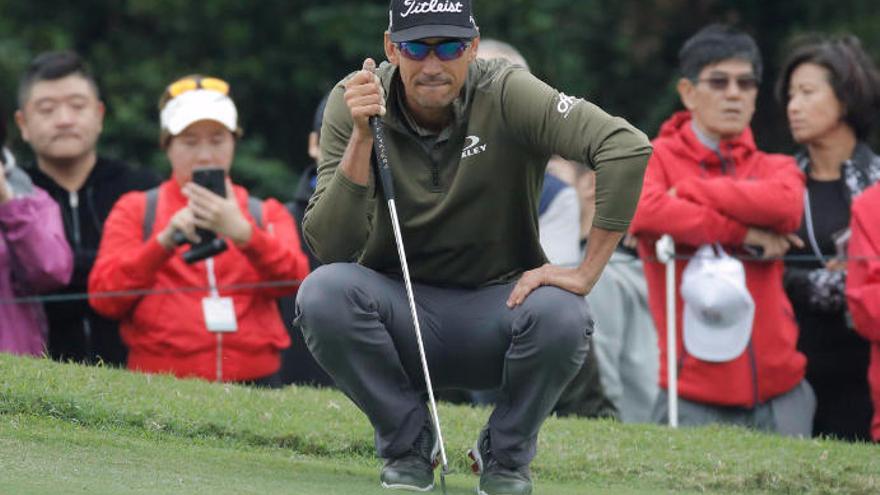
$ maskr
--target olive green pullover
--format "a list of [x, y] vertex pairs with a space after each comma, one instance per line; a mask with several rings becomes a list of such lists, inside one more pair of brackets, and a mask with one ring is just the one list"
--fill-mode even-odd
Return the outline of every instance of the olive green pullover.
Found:
[[[625, 231], [634, 213], [651, 147], [645, 135], [620, 118], [613, 117], [587, 101], [559, 93], [524, 70], [503, 60], [476, 60], [470, 66], [465, 85], [454, 105], [454, 121], [437, 136], [426, 136], [414, 124], [404, 107], [403, 87], [394, 65], [383, 63], [377, 71], [388, 96], [386, 115], [382, 118], [389, 161], [393, 175], [397, 209], [412, 280], [439, 286], [476, 287], [507, 282], [547, 261], [539, 244], [537, 208], [546, 164], [553, 153], [588, 165], [596, 171], [596, 226], [613, 231]], [[368, 186], [355, 185], [338, 169], [354, 125], [343, 97], [344, 89], [341, 81], [331, 93], [324, 115], [317, 186], [305, 214], [303, 230], [306, 241], [321, 262], [357, 262], [380, 272], [401, 273], [387, 206], [373, 173]]]

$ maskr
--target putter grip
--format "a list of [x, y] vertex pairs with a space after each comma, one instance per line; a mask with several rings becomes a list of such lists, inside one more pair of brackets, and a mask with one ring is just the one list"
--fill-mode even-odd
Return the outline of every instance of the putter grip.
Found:
[[378, 170], [384, 194], [387, 200], [391, 200], [395, 197], [394, 192], [392, 176], [387, 156], [387, 150], [384, 138], [384, 132], [380, 117], [372, 115], [369, 119], [369, 123], [374, 140], [373, 148], [377, 160]]

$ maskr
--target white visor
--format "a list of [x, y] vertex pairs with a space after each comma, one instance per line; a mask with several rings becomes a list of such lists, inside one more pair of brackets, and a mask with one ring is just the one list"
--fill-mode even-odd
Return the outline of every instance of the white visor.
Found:
[[162, 110], [160, 116], [161, 129], [168, 131], [173, 137], [177, 135], [193, 123], [203, 120], [212, 120], [220, 123], [233, 133], [237, 130], [237, 110], [234, 103], [228, 96], [213, 90], [198, 89], [185, 92], [170, 100]]

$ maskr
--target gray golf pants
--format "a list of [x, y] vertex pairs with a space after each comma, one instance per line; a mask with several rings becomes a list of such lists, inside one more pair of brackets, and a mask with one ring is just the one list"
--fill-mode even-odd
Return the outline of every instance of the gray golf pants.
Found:
[[[816, 407], [816, 398], [811, 385], [804, 379], [791, 390], [749, 409], [740, 407], [722, 406], [696, 402], [679, 398], [679, 424], [683, 426], [703, 426], [711, 424], [727, 424], [753, 428], [761, 431], [772, 432], [785, 436], [808, 438], [812, 435], [813, 420]], [[654, 421], [663, 424], [668, 423], [668, 392], [661, 387], [651, 416]]]
[[[564, 389], [583, 364], [594, 324], [584, 298], [555, 287], [542, 286], [529, 295], [522, 305], [510, 310], [505, 303], [515, 284], [511, 283], [475, 289], [441, 288], [414, 283], [414, 292], [432, 384], [436, 388], [501, 389], [489, 423], [493, 454], [503, 465], [514, 466], [529, 464], [536, 452], [537, 433]], [[429, 414], [425, 401], [425, 382], [403, 280], [382, 274], [357, 264], [337, 263], [320, 267], [302, 282], [297, 298], [297, 318], [311, 353], [339, 386], [368, 417], [374, 427], [377, 452], [383, 458], [396, 458], [409, 450]]]

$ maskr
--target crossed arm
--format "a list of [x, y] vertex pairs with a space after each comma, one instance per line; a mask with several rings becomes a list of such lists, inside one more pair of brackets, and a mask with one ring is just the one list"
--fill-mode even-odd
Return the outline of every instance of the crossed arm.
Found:
[[782, 256], [792, 244], [802, 246], [802, 241], [790, 233], [797, 228], [802, 217], [804, 178], [793, 163], [781, 158], [765, 165], [774, 171], [765, 178], [751, 180], [723, 177], [710, 178], [690, 177], [673, 183], [661, 158], [654, 154], [649, 164], [639, 208], [634, 219], [632, 228], [633, 234], [657, 237], [669, 233], [677, 242], [692, 246], [718, 242], [725, 245], [753, 245], [763, 247], [763, 258]]

